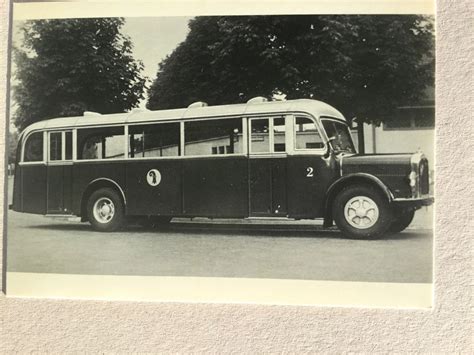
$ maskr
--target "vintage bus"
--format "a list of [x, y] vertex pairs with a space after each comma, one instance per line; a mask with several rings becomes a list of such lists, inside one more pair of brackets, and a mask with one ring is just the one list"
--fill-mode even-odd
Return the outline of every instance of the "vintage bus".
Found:
[[308, 219], [323, 218], [325, 228], [335, 224], [346, 236], [356, 238], [374, 238], [386, 233], [400, 232], [410, 224], [416, 209], [434, 202], [429, 193], [428, 162], [422, 154], [360, 155], [356, 152], [346, 120], [339, 111], [325, 103], [309, 99], [270, 102], [258, 97], [244, 104], [212, 106], [197, 102], [184, 109], [151, 111], [138, 109], [128, 113], [102, 115], [86, 111], [83, 116], [45, 120], [32, 124], [23, 131], [19, 141], [15, 174], [12, 210], [20, 212], [50, 215], [76, 215], [99, 231], [115, 231], [129, 219], [138, 218], [157, 225], [167, 223], [174, 217], [241, 218], [258, 217], [284, 217], [290, 219]]

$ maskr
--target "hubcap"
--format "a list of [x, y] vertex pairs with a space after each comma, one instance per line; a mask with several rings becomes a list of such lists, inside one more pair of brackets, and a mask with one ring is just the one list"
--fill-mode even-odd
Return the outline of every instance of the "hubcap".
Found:
[[346, 204], [344, 208], [344, 216], [347, 222], [353, 227], [360, 229], [366, 229], [372, 227], [377, 221], [379, 217], [379, 210], [377, 204], [370, 198], [366, 196], [357, 196], [350, 199]]
[[114, 204], [110, 199], [106, 197], [102, 197], [96, 201], [93, 207], [93, 211], [94, 217], [98, 223], [107, 223], [111, 221], [114, 216], [115, 212], [115, 208]]

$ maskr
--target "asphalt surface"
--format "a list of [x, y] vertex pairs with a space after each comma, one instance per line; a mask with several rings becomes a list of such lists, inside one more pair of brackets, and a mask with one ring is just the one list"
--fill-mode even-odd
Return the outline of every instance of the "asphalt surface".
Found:
[[[323, 230], [320, 221], [243, 220], [174, 219], [168, 227], [161, 229], [146, 229], [139, 226], [130, 226], [121, 231], [113, 233], [94, 232], [88, 223], [9, 211], [7, 217], [7, 272], [18, 272], [113, 275], [231, 277], [384, 282], [432, 283], [432, 260], [433, 238], [432, 230], [426, 228], [432, 225], [432, 208], [419, 210], [409, 228], [401, 233], [372, 241], [345, 239], [337, 229]], [[10, 177], [8, 196], [11, 204], [12, 181]]]
[[7, 272], [18, 272], [85, 274], [179, 276], [230, 277], [324, 280], [428, 283], [432, 281], [432, 232], [428, 230], [410, 230], [375, 241], [345, 239], [337, 230], [324, 230], [314, 222], [301, 222], [241, 221], [175, 220], [166, 228], [159, 230], [131, 226], [122, 231], [111, 233], [94, 232], [88, 223], [54, 219], [9, 211], [8, 216], [7, 247]]

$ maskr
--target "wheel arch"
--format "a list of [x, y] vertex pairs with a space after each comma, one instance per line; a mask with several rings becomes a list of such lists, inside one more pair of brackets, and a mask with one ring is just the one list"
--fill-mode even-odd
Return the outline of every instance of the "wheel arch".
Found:
[[84, 222], [88, 221], [87, 214], [87, 210], [86, 212], [87, 204], [89, 198], [93, 192], [101, 188], [111, 188], [115, 190], [121, 197], [124, 208], [126, 212], [126, 199], [124, 191], [120, 185], [115, 181], [111, 179], [107, 178], [99, 178], [90, 182], [82, 194], [81, 201], [81, 221]]
[[352, 185], [364, 185], [375, 186], [380, 193], [387, 198], [387, 200], [389, 203], [393, 201], [393, 195], [389, 188], [383, 183], [380, 179], [373, 175], [365, 173], [357, 173], [353, 174], [347, 175], [340, 178], [330, 185], [326, 193], [324, 204], [324, 226], [327, 227], [331, 226], [333, 224], [332, 207], [334, 199], [340, 191], [346, 187]]

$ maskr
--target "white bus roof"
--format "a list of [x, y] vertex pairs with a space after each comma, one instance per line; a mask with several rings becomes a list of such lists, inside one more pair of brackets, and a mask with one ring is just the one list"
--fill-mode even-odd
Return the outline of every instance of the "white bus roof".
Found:
[[297, 99], [299, 100], [276, 101], [257, 103], [196, 107], [180, 109], [162, 110], [151, 111], [149, 110], [132, 110], [131, 112], [114, 114], [98, 114], [92, 113], [81, 116], [57, 118], [40, 121], [32, 124], [25, 128], [24, 135], [36, 130], [74, 128], [109, 125], [124, 124], [142, 123], [158, 121], [166, 121], [186, 119], [213, 118], [221, 118], [227, 116], [239, 116], [265, 114], [275, 114], [291, 112], [302, 112], [311, 114], [316, 117], [323, 116], [327, 116], [345, 120], [344, 116], [337, 110], [331, 106], [321, 101], [306, 99]]

